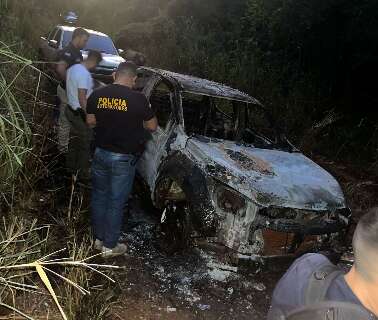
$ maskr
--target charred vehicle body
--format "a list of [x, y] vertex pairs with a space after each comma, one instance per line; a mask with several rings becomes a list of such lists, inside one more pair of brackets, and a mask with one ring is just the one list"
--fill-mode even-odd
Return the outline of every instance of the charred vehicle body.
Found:
[[347, 228], [350, 212], [346, 206], [342, 191], [337, 181], [326, 171], [306, 157], [285, 138], [277, 133], [266, 111], [259, 101], [235, 89], [210, 81], [156, 69], [141, 68], [136, 87], [147, 96], [158, 119], [159, 127], [146, 144], [146, 150], [139, 162], [138, 173], [148, 186], [154, 205], [162, 211], [161, 221], [167, 225], [172, 246], [194, 239], [203, 239], [240, 255], [254, 256], [263, 255], [264, 243], [263, 230], [270, 230], [294, 234], [293, 246], [298, 246], [306, 235], [313, 235], [324, 240]]

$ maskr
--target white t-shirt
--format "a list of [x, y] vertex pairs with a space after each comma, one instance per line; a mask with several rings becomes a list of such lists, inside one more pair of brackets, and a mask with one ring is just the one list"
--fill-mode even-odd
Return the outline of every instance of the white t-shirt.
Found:
[[76, 64], [72, 66], [67, 70], [66, 88], [67, 92], [68, 104], [75, 110], [81, 108], [78, 97], [78, 89], [87, 89], [87, 99], [93, 91], [93, 80], [91, 75], [87, 68], [81, 64]]

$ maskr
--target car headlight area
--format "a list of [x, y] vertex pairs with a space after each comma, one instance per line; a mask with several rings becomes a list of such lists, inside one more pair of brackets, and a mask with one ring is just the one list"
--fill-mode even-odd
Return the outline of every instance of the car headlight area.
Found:
[[234, 190], [230, 188], [223, 185], [218, 185], [215, 191], [217, 206], [224, 212], [243, 215], [243, 211], [245, 213], [247, 203], [245, 198], [241, 194]]

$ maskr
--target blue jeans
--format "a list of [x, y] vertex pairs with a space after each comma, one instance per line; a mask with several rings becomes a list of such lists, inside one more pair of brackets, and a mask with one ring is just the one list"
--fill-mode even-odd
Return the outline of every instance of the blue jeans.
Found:
[[95, 152], [92, 164], [92, 196], [91, 200], [92, 222], [95, 238], [103, 241], [103, 245], [107, 248], [113, 248], [117, 245], [120, 235], [123, 222], [123, 212], [133, 185], [135, 175], [136, 157], [132, 155], [114, 153], [97, 147]]

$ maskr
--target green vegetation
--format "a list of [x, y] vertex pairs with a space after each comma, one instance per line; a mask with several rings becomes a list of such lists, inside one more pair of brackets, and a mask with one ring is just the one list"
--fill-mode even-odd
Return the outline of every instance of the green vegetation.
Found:
[[[14, 178], [16, 177], [24, 162], [30, 149], [30, 141], [31, 135], [30, 128], [28, 124], [17, 100], [11, 90], [12, 85], [16, 79], [14, 77], [11, 81], [7, 81], [7, 76], [0, 70], [0, 103], [1, 107], [0, 116], [0, 138], [1, 142], [0, 155], [1, 162], [0, 173], [0, 192], [3, 194], [13, 189]], [[22, 61], [5, 47], [0, 50], [0, 56], [5, 56], [10, 59], [10, 63], [21, 63], [21, 70], [28, 65], [27, 62]]]
[[9, 193], [14, 194], [14, 183], [31, 149], [31, 135], [30, 124], [26, 118], [26, 110], [22, 108], [24, 100], [17, 95], [16, 86], [20, 84], [19, 79], [24, 76], [30, 70], [32, 62], [22, 57], [14, 52], [12, 47], [4, 42], [0, 41], [0, 142], [0, 182], [0, 193], [5, 200]]
[[[52, 201], [51, 210], [41, 197], [47, 197], [46, 190], [39, 191], [36, 184], [47, 177], [50, 168], [44, 159], [49, 148], [52, 122], [51, 117], [51, 108], [54, 97], [46, 99], [47, 77], [39, 70], [40, 64], [37, 60], [37, 47], [35, 43], [39, 33], [30, 17], [35, 12], [34, 1], [8, 1], [0, 0], [0, 29], [7, 31], [0, 34], [0, 202], [0, 315], [11, 318], [40, 319], [49, 314], [51, 318], [75, 319], [84, 318], [103, 319], [111, 304], [112, 294], [97, 287], [97, 295], [89, 295], [93, 285], [100, 283], [104, 289], [107, 283], [113, 281], [102, 271], [116, 269], [116, 267], [93, 264], [91, 254], [92, 243], [87, 223], [82, 218], [85, 211], [82, 207], [83, 199], [72, 190], [69, 206], [59, 210]], [[39, 305], [42, 298], [50, 303], [47, 311]], [[61, 190], [53, 191], [49, 194], [54, 199]], [[55, 213], [53, 218], [46, 216], [48, 209]], [[80, 228], [86, 228], [83, 236], [78, 236]]]
[[[171, 1], [161, 10], [154, 10], [156, 16], [145, 21], [140, 17], [139, 22], [126, 25], [118, 35], [119, 45], [147, 53], [150, 64], [194, 74], [230, 84], [250, 93], [267, 105], [289, 137], [305, 151], [321, 153], [333, 158], [365, 163], [377, 161], [378, 137], [374, 78], [378, 70], [377, 57], [378, 48], [376, 42], [378, 21], [374, 14], [378, 9], [377, 1], [328, 0], [324, 1], [241, 0], [231, 1], [214, 0], [210, 1], [192, 1], [179, 0]], [[151, 2], [144, 1], [144, 6], [151, 6]]]
[[[90, 256], [90, 241], [88, 236], [78, 244], [75, 240], [66, 248], [51, 253], [52, 242], [50, 238], [54, 232], [50, 226], [38, 226], [36, 219], [29, 219], [15, 216], [7, 219], [3, 216], [0, 229], [0, 314], [13, 312], [22, 316], [27, 319], [34, 319], [28, 311], [21, 310], [20, 294], [23, 294], [22, 300], [34, 299], [42, 296], [51, 295], [51, 304], [56, 304], [62, 319], [77, 319], [81, 317], [91, 319], [102, 319], [111, 304], [112, 295], [105, 291], [100, 291], [94, 296], [90, 296], [90, 291], [85, 288], [90, 288], [94, 273], [109, 281], [114, 282], [108, 275], [102, 272], [107, 269], [117, 269], [118, 267], [110, 265], [99, 265], [88, 261], [94, 258]], [[69, 248], [69, 257], [61, 256]], [[60, 281], [57, 286], [56, 278]]]
[[44, 34], [48, 28], [59, 22], [58, 15], [68, 9], [78, 11], [82, 25], [107, 32], [115, 38], [119, 47], [136, 50], [146, 54], [149, 65], [160, 67], [208, 78], [237, 87], [260, 99], [272, 112], [281, 127], [292, 140], [306, 152], [316, 152], [334, 159], [351, 161], [364, 165], [378, 162], [378, 141], [377, 118], [375, 110], [375, 75], [378, 70], [378, 46], [376, 42], [378, 22], [375, 13], [378, 9], [378, 3], [373, 0], [259, 0], [211, 0], [207, 1], [193, 0], [97, 0], [86, 1], [72, 0], [67, 1], [51, 0], [29, 1], [21, 0], [29, 15], [44, 17], [35, 32]]
[[146, 54], [149, 64], [205, 77], [235, 86], [260, 99], [272, 112], [289, 137], [306, 152], [314, 151], [334, 159], [351, 161], [364, 165], [378, 161], [378, 141], [375, 76], [378, 71], [377, 18], [378, 2], [373, 0], [232, 0], [211, 0], [207, 1], [191, 0], [111, 0], [106, 2], [95, 0], [83, 5], [78, 1], [71, 0], [69, 7], [78, 10], [84, 24], [113, 34], [118, 41], [118, 45], [125, 49], [131, 48]]

